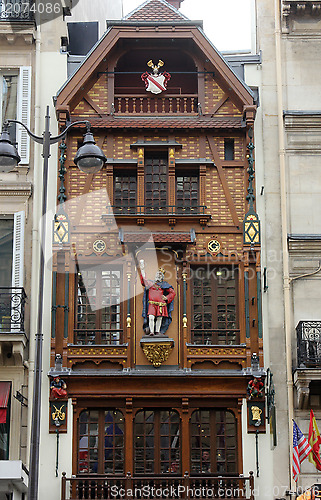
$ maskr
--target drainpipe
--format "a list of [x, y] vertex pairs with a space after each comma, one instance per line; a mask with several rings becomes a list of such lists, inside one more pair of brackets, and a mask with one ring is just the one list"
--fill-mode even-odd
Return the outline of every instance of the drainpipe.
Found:
[[[286, 377], [288, 408], [288, 417], [289, 457], [293, 456], [293, 449], [292, 430], [293, 426], [292, 419], [294, 414], [293, 395], [292, 364], [292, 343], [291, 306], [289, 269], [289, 260], [287, 236], [287, 199], [286, 176], [285, 146], [284, 133], [283, 110], [283, 100], [282, 65], [281, 42], [281, 21], [280, 0], [275, 0], [275, 48], [276, 70], [277, 105], [279, 151], [280, 183], [281, 222], [283, 277], [284, 313], [285, 334], [286, 346]], [[289, 465], [289, 471], [291, 491], [296, 491], [296, 486], [292, 476], [291, 468], [291, 459]]]
[[[28, 396], [30, 404], [28, 406], [28, 427], [27, 454], [28, 460], [30, 455], [30, 435], [32, 412], [32, 400], [34, 377], [35, 333], [37, 329], [37, 295], [39, 278], [38, 275], [38, 266], [31, 266], [31, 289], [33, 292], [31, 296], [30, 327], [29, 365], [28, 380]], [[41, 26], [35, 32], [35, 42], [36, 46], [34, 68], [35, 94], [35, 99], [34, 129], [36, 134], [41, 135], [40, 111], [41, 93]], [[37, 188], [33, 190], [33, 205], [32, 210], [33, 214], [32, 229], [32, 262], [38, 262], [40, 249], [39, 246], [39, 233], [38, 229], [40, 217], [40, 211], [41, 203], [39, 202], [42, 190]], [[42, 185], [42, 171], [40, 171], [41, 159], [41, 146], [34, 142], [33, 143], [33, 187]]]

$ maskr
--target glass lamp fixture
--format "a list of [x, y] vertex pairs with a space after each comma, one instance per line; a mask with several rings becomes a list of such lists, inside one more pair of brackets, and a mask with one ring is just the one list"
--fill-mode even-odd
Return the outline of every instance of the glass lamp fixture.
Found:
[[100, 148], [96, 144], [94, 140], [93, 134], [89, 131], [87, 131], [84, 137], [83, 145], [79, 148], [73, 162], [78, 166], [78, 168], [82, 171], [88, 174], [92, 174], [98, 172], [102, 167], [106, 161], [106, 157]]
[[0, 137], [0, 172], [9, 172], [17, 166], [21, 159], [19, 155], [15, 146], [11, 142], [7, 127], [4, 127]]

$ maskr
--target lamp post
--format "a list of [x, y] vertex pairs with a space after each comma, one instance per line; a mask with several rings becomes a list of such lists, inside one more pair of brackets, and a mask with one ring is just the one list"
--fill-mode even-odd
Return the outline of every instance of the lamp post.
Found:
[[80, 170], [87, 173], [94, 173], [99, 171], [107, 159], [101, 150], [95, 143], [92, 133], [90, 131], [90, 123], [87, 121], [79, 121], [69, 124], [62, 133], [56, 136], [51, 136], [49, 128], [50, 124], [49, 105], [46, 110], [45, 123], [45, 129], [42, 136], [38, 136], [34, 134], [21, 122], [17, 120], [8, 120], [4, 123], [3, 130], [0, 137], [0, 172], [8, 172], [18, 165], [20, 158], [15, 146], [11, 143], [8, 131], [8, 127], [10, 123], [17, 123], [24, 127], [28, 134], [33, 140], [43, 146], [43, 182], [42, 215], [40, 239], [43, 250], [40, 254], [37, 325], [35, 349], [34, 381], [31, 432], [30, 454], [29, 467], [29, 485], [28, 500], [38, 500], [39, 455], [40, 428], [41, 398], [42, 346], [43, 341], [42, 328], [43, 298], [43, 293], [44, 283], [43, 279], [44, 269], [44, 261], [46, 238], [46, 231], [45, 216], [47, 208], [48, 173], [48, 163], [50, 155], [50, 146], [58, 142], [65, 137], [68, 131], [76, 125], [85, 124], [87, 129], [83, 144], [78, 150], [74, 161]]

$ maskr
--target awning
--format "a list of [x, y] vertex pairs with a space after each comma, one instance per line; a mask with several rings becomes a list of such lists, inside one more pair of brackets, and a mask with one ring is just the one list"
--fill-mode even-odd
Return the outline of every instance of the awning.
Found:
[[8, 406], [11, 387], [11, 382], [0, 382], [0, 424], [6, 423], [7, 415], [7, 410]]

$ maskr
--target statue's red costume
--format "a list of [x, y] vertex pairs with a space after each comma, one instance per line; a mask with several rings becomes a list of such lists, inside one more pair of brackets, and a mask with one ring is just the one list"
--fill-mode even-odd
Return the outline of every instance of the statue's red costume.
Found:
[[[153, 281], [144, 279], [142, 275], [140, 276], [142, 285], [147, 288], [149, 292], [148, 299], [148, 315], [152, 315], [156, 317], [162, 316], [163, 317], [168, 317], [168, 312], [167, 305], [172, 302], [176, 294], [172, 287], [167, 288], [165, 291], [161, 284]], [[166, 301], [162, 298], [166, 294]]]

